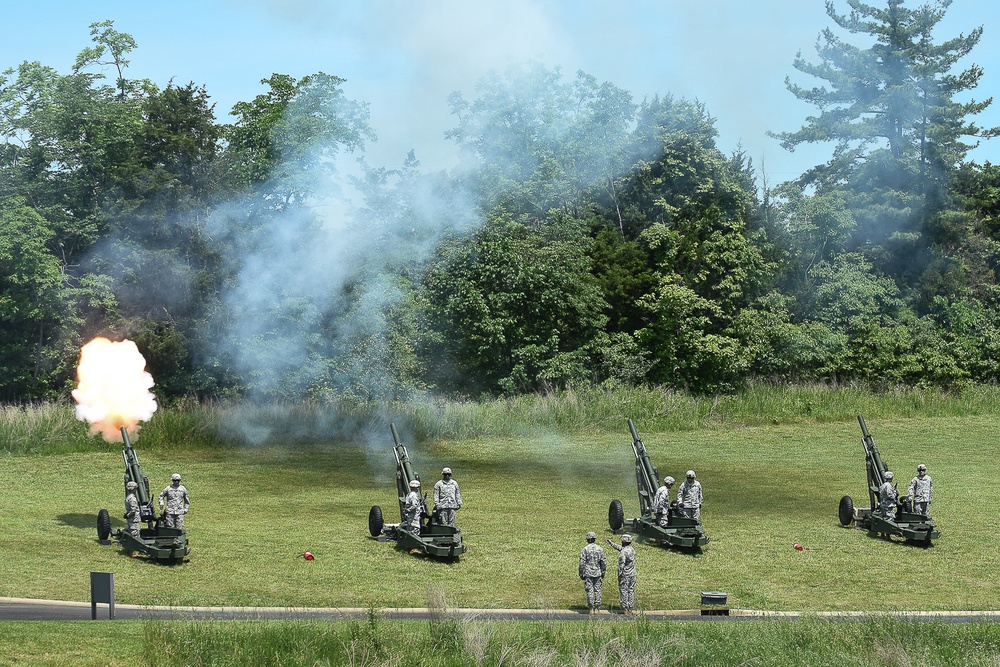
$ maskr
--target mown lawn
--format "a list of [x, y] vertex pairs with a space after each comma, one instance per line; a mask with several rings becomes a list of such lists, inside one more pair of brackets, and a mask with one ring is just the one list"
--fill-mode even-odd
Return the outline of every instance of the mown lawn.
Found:
[[[281, 606], [420, 607], [442, 596], [449, 606], [481, 608], [565, 608], [583, 605], [583, 592], [576, 571], [578, 553], [588, 529], [608, 537], [607, 506], [614, 497], [623, 501], [627, 518], [638, 512], [629, 433], [624, 423], [620, 434], [571, 437], [544, 431], [516, 439], [445, 441], [408, 444], [413, 464], [430, 486], [443, 464], [453, 467], [467, 506], [457, 515], [469, 552], [456, 564], [414, 557], [367, 536], [369, 506], [381, 504], [389, 521], [397, 517], [390, 435], [380, 445], [143, 452], [141, 437], [135, 446], [156, 493], [175, 471], [182, 473], [194, 501], [187, 525], [193, 552], [189, 563], [174, 567], [129, 557], [96, 541], [96, 511], [106, 506], [120, 527], [122, 458], [115, 445], [105, 452], [0, 457], [1, 596], [89, 600], [89, 571], [114, 571], [118, 603]], [[935, 481], [934, 517], [944, 536], [928, 549], [871, 538], [836, 521], [839, 497], [850, 493], [858, 506], [867, 506], [863, 458], [857, 421], [656, 433], [635, 422], [662, 476], [695, 468], [706, 492], [702, 520], [713, 542], [697, 556], [639, 544], [637, 602], [640, 609], [689, 609], [699, 606], [701, 590], [726, 591], [732, 607], [771, 610], [941, 610], [1000, 609], [995, 525], [998, 512], [998, 417], [868, 419], [882, 454], [905, 486], [919, 462], [926, 463]], [[614, 574], [606, 582], [606, 602], [617, 601]], [[299, 557], [306, 549], [317, 556], [313, 562]]]

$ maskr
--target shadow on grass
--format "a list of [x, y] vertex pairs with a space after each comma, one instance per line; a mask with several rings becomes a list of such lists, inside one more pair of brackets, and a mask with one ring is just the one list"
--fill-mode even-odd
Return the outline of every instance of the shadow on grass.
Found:
[[[76, 528], [97, 530], [97, 512], [93, 513], [70, 513], [57, 515], [56, 519], [65, 525]], [[112, 518], [111, 523], [113, 529], [116, 527], [124, 527], [124, 521]]]

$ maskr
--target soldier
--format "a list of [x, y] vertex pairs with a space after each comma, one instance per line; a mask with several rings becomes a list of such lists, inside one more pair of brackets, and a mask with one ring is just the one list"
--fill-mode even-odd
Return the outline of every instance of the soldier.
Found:
[[703, 493], [701, 484], [696, 480], [696, 476], [693, 470], [686, 471], [686, 481], [680, 485], [677, 498], [679, 508], [682, 508], [683, 513], [686, 517], [700, 520], [700, 508], [703, 503]]
[[669, 521], [670, 497], [670, 492], [675, 480], [672, 476], [666, 476], [663, 481], [663, 485], [658, 488], [652, 503], [651, 509], [660, 526], [667, 526]]
[[166, 507], [164, 516], [164, 526], [184, 530], [184, 515], [189, 511], [190, 503], [189, 497], [186, 487], [181, 484], [181, 475], [175, 472], [171, 477], [171, 484], [164, 488], [159, 495], [159, 506], [162, 513], [164, 509], [164, 502], [166, 498]]
[[931, 477], [926, 474], [927, 468], [924, 464], [917, 465], [917, 476], [912, 479], [909, 485], [908, 493], [913, 504], [913, 512], [929, 517], [929, 504], [931, 503], [933, 494], [932, 481]]
[[634, 613], [634, 592], [636, 580], [635, 551], [631, 545], [633, 537], [626, 532], [621, 538], [621, 546], [614, 544], [610, 539], [606, 539], [607, 543], [619, 552], [618, 567], [618, 580], [620, 596], [620, 603], [623, 613], [630, 615]]
[[895, 511], [898, 498], [898, 493], [892, 482], [894, 478], [894, 473], [888, 470], [884, 474], [884, 481], [879, 490], [879, 505], [886, 520], [895, 521]]
[[126, 485], [127, 494], [125, 500], [125, 513], [124, 517], [127, 521], [127, 532], [136, 538], [139, 538], [140, 532], [141, 515], [140, 506], [137, 496], [138, 483], [129, 480]]
[[450, 467], [443, 467], [442, 472], [442, 478], [433, 486], [434, 509], [438, 516], [441, 524], [448, 526], [455, 526], [455, 512], [462, 507], [462, 499], [458, 483], [452, 479], [452, 472]]
[[403, 510], [403, 523], [400, 527], [419, 535], [422, 509], [423, 503], [420, 493], [421, 483], [417, 480], [412, 480], [409, 484], [410, 492], [405, 496]]
[[597, 534], [589, 531], [586, 535], [586, 544], [580, 552], [579, 563], [579, 576], [584, 582], [588, 608], [588, 613], [592, 614], [598, 611], [602, 603], [602, 585], [606, 570], [606, 556], [604, 550], [596, 544]]

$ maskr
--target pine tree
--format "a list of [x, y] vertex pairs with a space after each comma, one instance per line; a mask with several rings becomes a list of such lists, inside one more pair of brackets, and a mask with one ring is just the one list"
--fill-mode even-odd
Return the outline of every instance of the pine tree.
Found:
[[[902, 0], [887, 0], [885, 7], [876, 7], [857, 0], [846, 0], [851, 11], [840, 15], [831, 1], [826, 4], [827, 12], [837, 27], [853, 36], [844, 40], [828, 28], [822, 32], [817, 47], [820, 63], [809, 63], [799, 54], [793, 64], [796, 70], [826, 82], [810, 89], [786, 79], [786, 87], [799, 99], [810, 103], [820, 111], [796, 131], [773, 134], [788, 151], [803, 143], [834, 142], [832, 159], [804, 173], [797, 183], [820, 193], [843, 189], [858, 227], [852, 244], [875, 243], [885, 260], [907, 258], [906, 264], [935, 240], [923, 237], [929, 222], [944, 206], [946, 181], [976, 144], [966, 140], [997, 136], [1000, 128], [981, 128], [969, 119], [987, 108], [992, 100], [957, 102], [955, 96], [976, 87], [984, 71], [976, 64], [954, 74], [955, 65], [975, 47], [983, 35], [982, 27], [944, 41], [934, 41], [933, 32], [952, 0], [936, 0], [909, 10]], [[858, 45], [866, 35], [875, 39], [867, 48]]]

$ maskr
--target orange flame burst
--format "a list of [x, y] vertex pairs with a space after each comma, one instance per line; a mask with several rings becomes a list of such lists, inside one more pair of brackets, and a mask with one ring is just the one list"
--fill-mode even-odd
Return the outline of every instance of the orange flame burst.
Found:
[[149, 420], [157, 408], [155, 397], [149, 390], [154, 384], [152, 377], [145, 369], [145, 360], [133, 341], [114, 342], [99, 336], [83, 346], [77, 371], [78, 387], [71, 392], [77, 403], [75, 412], [78, 419], [89, 423], [91, 435], [100, 433], [107, 442], [122, 442], [120, 428], [124, 426], [131, 435], [139, 430], [139, 421]]

